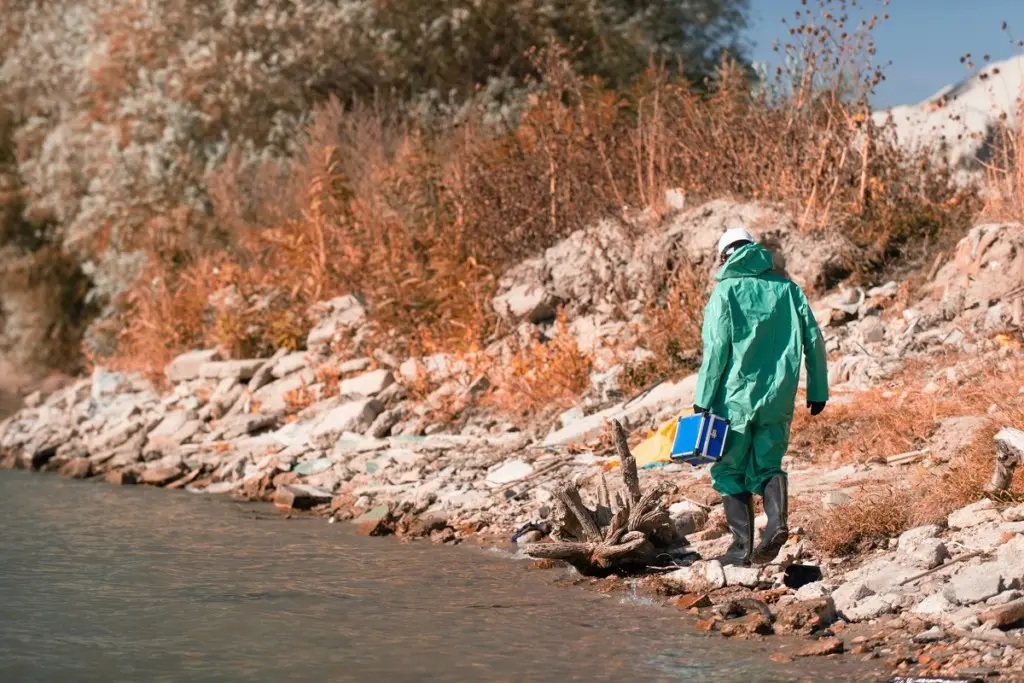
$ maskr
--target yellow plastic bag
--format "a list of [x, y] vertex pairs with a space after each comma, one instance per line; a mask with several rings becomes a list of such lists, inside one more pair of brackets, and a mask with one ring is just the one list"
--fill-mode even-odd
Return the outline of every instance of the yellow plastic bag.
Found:
[[671, 447], [675, 437], [679, 415], [662, 424], [659, 428], [632, 451], [638, 467], [642, 467], [655, 462], [670, 462]]

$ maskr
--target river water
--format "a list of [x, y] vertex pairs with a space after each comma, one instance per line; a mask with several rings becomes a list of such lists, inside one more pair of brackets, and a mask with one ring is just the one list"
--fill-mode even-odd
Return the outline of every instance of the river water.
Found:
[[721, 681], [870, 680], [857, 660], [799, 660], [784, 666], [767, 660], [782, 640], [731, 641], [694, 632], [690, 617], [676, 610], [633, 603], [624, 598], [550, 585], [550, 572], [531, 571], [502, 553], [355, 536], [347, 524], [329, 525], [318, 519], [286, 520], [269, 508], [183, 492], [131, 487], [120, 488], [22, 472], [0, 470], [0, 681], [11, 683], [265, 681], [269, 682], [414, 681]]

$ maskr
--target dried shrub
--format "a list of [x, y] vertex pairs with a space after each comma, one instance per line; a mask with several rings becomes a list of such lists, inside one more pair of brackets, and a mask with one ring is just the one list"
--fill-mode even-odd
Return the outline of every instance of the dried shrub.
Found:
[[[817, 419], [798, 418], [794, 426], [795, 442], [807, 444], [809, 435], [821, 440], [814, 448], [826, 451], [836, 447], [849, 457], [852, 444], [859, 444], [857, 455], [889, 456], [924, 446], [943, 417], [989, 414], [989, 406], [996, 406], [990, 426], [980, 431], [962, 452], [950, 454], [949, 465], [912, 469], [901, 484], [878, 490], [868, 489], [811, 524], [813, 542], [826, 553], [836, 555], [849, 554], [880, 539], [892, 537], [913, 526], [943, 521], [951, 512], [985, 497], [984, 487], [991, 480], [995, 459], [994, 435], [1001, 425], [1024, 429], [1024, 395], [1019, 391], [1024, 381], [1024, 365], [1018, 361], [986, 361], [974, 369], [973, 376], [962, 386], [945, 388], [939, 396], [922, 393], [922, 368], [910, 366], [904, 375], [917, 380], [905, 382], [906, 391], [897, 402], [876, 390], [857, 394], [852, 404], [834, 407]], [[1024, 501], [1024, 470], [1017, 472], [1011, 487], [1001, 498], [1007, 501]]]
[[533, 341], [516, 347], [507, 366], [496, 368], [492, 374], [494, 390], [488, 399], [505, 414], [521, 417], [543, 414], [548, 415], [570, 407], [577, 396], [589, 386], [593, 362], [591, 356], [581, 351], [575, 339], [568, 331], [563, 312], [556, 325], [557, 334], [550, 341]]
[[1024, 221], [1024, 83], [1022, 83], [1017, 108], [1017, 130], [1007, 126], [1002, 127], [993, 135], [994, 139], [992, 159], [984, 163], [986, 186], [984, 214], [996, 220], [1009, 220]]
[[810, 531], [815, 547], [830, 556], [847, 555], [870, 546], [872, 542], [896, 536], [911, 526], [913, 517], [913, 494], [907, 489], [891, 486], [882, 490], [859, 495], [851, 501], [835, 508], [812, 523]]
[[643, 340], [643, 345], [652, 355], [638, 362], [627, 362], [623, 375], [623, 389], [628, 393], [642, 390], [655, 382], [685, 374], [698, 368], [705, 297], [709, 279], [707, 271], [684, 261], [677, 265], [673, 273], [667, 278], [664, 294], [647, 302], [644, 315], [644, 323], [638, 331], [638, 337]]
[[[1006, 425], [1024, 427], [1024, 395], [1019, 391], [1024, 382], [1024, 364], [1011, 360], [987, 360], [976, 362], [962, 384], [951, 384], [941, 375], [934, 380], [930, 377], [937, 369], [952, 366], [958, 361], [969, 360], [964, 355], [952, 355], [909, 362], [900, 375], [890, 381], [888, 385], [853, 394], [849, 403], [832, 403], [820, 417], [814, 418], [804, 409], [797, 409], [792, 428], [792, 450], [811, 454], [820, 460], [838, 451], [842, 462], [865, 462], [871, 459], [890, 457], [921, 448], [932, 435], [942, 418], [988, 414], [991, 406], [997, 407], [991, 417]], [[939, 388], [934, 392], [923, 391], [930, 381], [935, 381]]]

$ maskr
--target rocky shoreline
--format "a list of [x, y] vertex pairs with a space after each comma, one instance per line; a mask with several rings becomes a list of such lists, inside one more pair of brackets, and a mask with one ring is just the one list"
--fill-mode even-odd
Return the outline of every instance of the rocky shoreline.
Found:
[[[739, 219], [761, 226], [794, 277], [810, 288], [848, 255], [841, 239], [813, 244], [770, 207], [716, 203], [671, 217], [638, 241], [620, 235], [621, 226], [601, 223], [507, 274], [494, 304], [515, 335], [554, 338], [556, 308], [568, 319], [568, 333], [596, 360], [591, 387], [574, 408], [550, 419], [518, 427], [473, 402], [490, 387], [471, 359], [445, 355], [400, 360], [366, 343], [369, 312], [357, 295], [321, 303], [305, 350], [279, 352], [266, 359], [226, 359], [215, 349], [187, 352], [165, 367], [163, 381], [96, 368], [90, 377], [26, 397], [22, 410], [0, 422], [0, 465], [116, 484], [139, 484], [271, 502], [283, 511], [324, 516], [330, 522], [353, 522], [362, 534], [425, 538], [440, 543], [530, 543], [544, 538], [557, 504], [553, 491], [571, 481], [588, 494], [619, 464], [607, 433], [610, 420], [619, 420], [638, 437], [691, 406], [696, 377], [664, 382], [627, 397], [616, 382], [623, 369], [622, 339], [643, 311], [623, 311], [610, 305], [626, 278], [636, 301], [667, 259], [684, 258], [701, 268], [723, 224]], [[705, 469], [657, 462], [639, 471], [644, 487], [661, 487], [676, 532], [686, 539], [689, 559], [653, 570], [649, 576], [569, 579], [604, 590], [640, 590], [694, 614], [697, 628], [732, 637], [765, 637], [774, 632], [808, 636], [806, 649], [777, 656], [849, 655], [883, 659], [893, 671], [1017, 680], [1024, 666], [1024, 508], [988, 497], [949, 514], [943, 523], [915, 527], [850, 557], [826, 557], [803, 528], [795, 527], [777, 562], [763, 568], [729, 568], [695, 558], [716, 556], [729, 544], [723, 514]], [[939, 261], [911, 297], [909, 284], [891, 283], [868, 289], [846, 288], [813, 304], [829, 345], [834, 405], [846, 405], [862, 390], [877, 388], [914, 359], [926, 361], [922, 391], [953, 394], [982, 362], [1012, 369], [1018, 350], [998, 335], [1019, 334], [1024, 308], [1024, 225], [977, 226], [948, 259]], [[940, 420], [921, 447], [898, 456], [833, 466], [820, 464], [826, 455], [792, 452], [787, 458], [792, 496], [820, 510], [842, 505], [853, 492], [907, 477], [913, 467], [941, 471], [980, 431], [1001, 420], [996, 396], [990, 412]], [[1011, 429], [998, 437], [1002, 454], [1020, 453]], [[509, 347], [504, 338], [483, 353], [500, 362]], [[635, 340], [627, 360], [651, 353]]]

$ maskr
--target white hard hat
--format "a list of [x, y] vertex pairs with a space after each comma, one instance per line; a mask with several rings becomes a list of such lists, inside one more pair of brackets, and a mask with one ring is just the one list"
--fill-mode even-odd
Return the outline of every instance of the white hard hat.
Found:
[[717, 252], [720, 257], [724, 250], [731, 245], [738, 242], [757, 242], [756, 238], [744, 227], [734, 227], [727, 230], [720, 238], [717, 245]]

